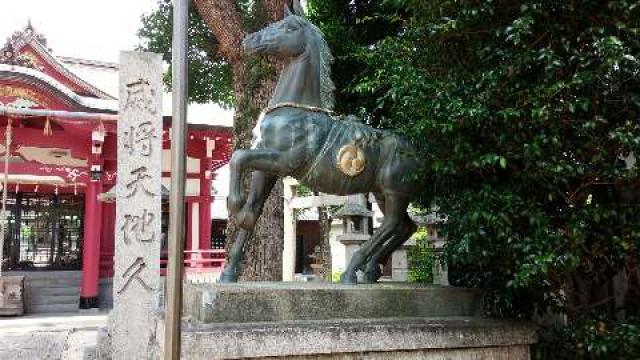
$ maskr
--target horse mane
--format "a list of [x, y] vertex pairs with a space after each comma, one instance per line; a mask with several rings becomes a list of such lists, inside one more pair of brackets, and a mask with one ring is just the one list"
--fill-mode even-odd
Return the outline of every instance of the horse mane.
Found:
[[314, 39], [314, 42], [318, 50], [319, 61], [320, 93], [321, 106], [326, 109], [334, 109], [335, 98], [334, 94], [335, 90], [335, 85], [331, 78], [331, 65], [334, 60], [334, 58], [321, 30], [316, 26], [303, 17], [297, 16], [296, 17], [308, 26], [312, 30], [311, 33]]

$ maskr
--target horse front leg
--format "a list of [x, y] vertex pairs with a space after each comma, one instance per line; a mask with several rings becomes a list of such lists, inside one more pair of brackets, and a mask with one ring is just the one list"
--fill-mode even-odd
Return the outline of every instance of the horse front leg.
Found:
[[236, 223], [241, 227], [253, 231], [258, 218], [261, 214], [265, 203], [271, 191], [277, 180], [277, 176], [270, 175], [262, 171], [253, 171], [252, 176], [250, 190], [247, 199], [244, 204], [241, 211], [237, 214]]
[[[279, 166], [279, 159], [282, 157], [280, 153], [272, 150], [236, 150], [233, 154], [230, 163], [230, 179], [229, 194], [227, 200], [227, 205], [230, 216], [236, 216], [244, 207], [246, 202], [246, 198], [242, 191], [242, 179], [245, 172], [249, 170], [261, 170], [267, 173], [272, 173], [269, 164], [273, 164], [275, 166]], [[257, 160], [260, 164], [257, 167], [252, 163]]]
[[244, 174], [244, 169], [240, 166], [237, 155], [241, 150], [234, 152], [230, 161], [230, 178], [229, 193], [227, 199], [227, 208], [230, 216], [234, 216], [241, 210], [244, 205], [245, 201], [244, 195], [242, 191], [242, 181]]
[[238, 213], [237, 224], [239, 228], [236, 234], [236, 238], [231, 249], [228, 257], [228, 261], [219, 281], [223, 283], [231, 283], [237, 281], [237, 274], [239, 265], [242, 260], [245, 241], [253, 234], [256, 221], [259, 217], [263, 209], [264, 204], [270, 193], [278, 177], [268, 175], [260, 171], [254, 171], [252, 175], [250, 190], [247, 200], [244, 205], [242, 210]]
[[[230, 215], [235, 216], [239, 229], [236, 234], [236, 238], [228, 257], [228, 261], [220, 279], [221, 283], [231, 283], [237, 281], [238, 268], [243, 256], [244, 245], [253, 233], [256, 222], [263, 210], [264, 204], [277, 180], [278, 176], [266, 170], [284, 171], [281, 153], [268, 150], [238, 150], [234, 154], [230, 163], [231, 172], [230, 177], [230, 192], [228, 202], [229, 211]], [[246, 202], [241, 192], [241, 182], [244, 171], [253, 170], [250, 189]]]
[[243, 255], [243, 250], [245, 241], [250, 237], [251, 233], [244, 228], [240, 228], [236, 233], [236, 237], [228, 256], [228, 260], [222, 273], [220, 277], [219, 282], [224, 283], [233, 283], [237, 282], [237, 275], [238, 267], [242, 259]]

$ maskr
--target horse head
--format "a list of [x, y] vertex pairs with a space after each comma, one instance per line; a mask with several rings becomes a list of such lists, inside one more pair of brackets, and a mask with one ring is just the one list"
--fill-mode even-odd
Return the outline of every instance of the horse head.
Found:
[[298, 57], [304, 53], [310, 40], [312, 35], [309, 27], [310, 23], [305, 19], [303, 11], [298, 1], [294, 1], [294, 6], [293, 11], [285, 4], [284, 17], [282, 20], [272, 24], [257, 32], [247, 35], [243, 42], [244, 49], [248, 54], [265, 55], [270, 55], [287, 58]]
[[333, 57], [324, 36], [319, 28], [306, 19], [304, 12], [298, 0], [293, 0], [293, 10], [285, 6], [283, 19], [266, 27], [262, 30], [248, 35], [244, 38], [243, 47], [247, 53], [259, 55], [271, 55], [284, 59], [286, 64], [269, 105], [283, 102], [289, 102], [332, 109], [334, 104], [334, 94], [335, 87], [330, 75]]

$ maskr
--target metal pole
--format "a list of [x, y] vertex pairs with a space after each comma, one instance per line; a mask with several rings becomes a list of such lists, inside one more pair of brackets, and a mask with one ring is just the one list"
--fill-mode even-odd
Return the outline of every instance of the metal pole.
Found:
[[173, 0], [173, 6], [172, 81], [172, 112], [171, 155], [171, 181], [168, 250], [169, 254], [167, 278], [165, 329], [165, 359], [180, 360], [183, 268], [184, 264], [184, 222], [185, 165], [186, 124], [187, 112], [187, 44], [188, 16], [190, 0]]
[[7, 119], [7, 125], [5, 131], [5, 143], [4, 166], [3, 184], [2, 203], [2, 212], [0, 215], [0, 276], [2, 276], [2, 271], [3, 249], [4, 245], [7, 222], [6, 221], [6, 211], [8, 180], [8, 175], [9, 161], [11, 141], [11, 119], [9, 116]]

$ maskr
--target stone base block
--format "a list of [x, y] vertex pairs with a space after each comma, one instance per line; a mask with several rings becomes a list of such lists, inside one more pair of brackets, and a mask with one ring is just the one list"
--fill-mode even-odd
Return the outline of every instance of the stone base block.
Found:
[[[535, 330], [530, 324], [517, 322], [469, 318], [395, 319], [360, 319], [333, 321], [301, 321], [231, 324], [185, 324], [182, 337], [182, 359], [241, 359], [285, 356], [289, 359], [371, 359], [489, 360], [522, 360], [530, 358], [529, 347], [535, 340]], [[163, 344], [164, 324], [158, 321], [158, 344]]]
[[479, 314], [482, 308], [482, 294], [479, 290], [400, 283], [383, 283], [355, 286], [325, 283], [303, 282], [278, 283], [274, 282], [253, 282], [233, 284], [186, 284], [184, 289], [184, 314], [186, 318], [205, 323], [232, 323], [301, 320], [364, 319], [387, 318], [420, 317], [472, 316]]
[[24, 276], [0, 276], [0, 316], [18, 316], [24, 314]]

